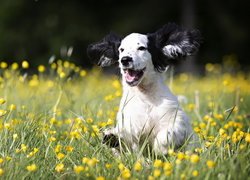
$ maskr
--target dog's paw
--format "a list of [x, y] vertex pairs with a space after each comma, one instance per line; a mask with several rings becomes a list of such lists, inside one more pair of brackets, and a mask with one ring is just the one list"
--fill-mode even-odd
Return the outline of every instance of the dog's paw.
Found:
[[108, 145], [110, 147], [115, 148], [119, 146], [119, 139], [113, 134], [104, 134], [103, 138], [102, 143]]

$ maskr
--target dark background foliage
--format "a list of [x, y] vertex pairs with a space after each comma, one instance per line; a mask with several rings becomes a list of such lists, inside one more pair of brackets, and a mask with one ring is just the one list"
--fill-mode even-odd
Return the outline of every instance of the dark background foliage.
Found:
[[[27, 60], [34, 66], [40, 64], [47, 64], [50, 57], [54, 55], [58, 58], [69, 59], [77, 64], [87, 67], [93, 66], [91, 61], [87, 58], [86, 52], [86, 48], [89, 43], [100, 40], [103, 36], [112, 31], [124, 36], [132, 32], [137, 32], [144, 33], [153, 32], [168, 22], [174, 22], [188, 28], [196, 28], [200, 30], [203, 36], [204, 41], [198, 54], [195, 59], [184, 64], [184, 69], [191, 69], [195, 66], [199, 67], [208, 62], [217, 63], [221, 63], [225, 55], [233, 55], [234, 59], [237, 59], [243, 68], [247, 69], [250, 61], [248, 55], [250, 38], [249, 16], [249, 3], [245, 0], [221, 0], [217, 1], [213, 0], [178, 0], [174, 1], [166, 0], [139, 0], [135, 1], [129, 0], [125, 1], [105, 0], [102, 1], [92, 0], [0, 0], [0, 59], [9, 62]], [[70, 47], [74, 48], [72, 56], [67, 58], [66, 50]]]

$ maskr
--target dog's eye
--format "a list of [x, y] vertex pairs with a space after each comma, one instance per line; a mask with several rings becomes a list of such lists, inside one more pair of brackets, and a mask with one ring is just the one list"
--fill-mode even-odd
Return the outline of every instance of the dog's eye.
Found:
[[146, 47], [142, 46], [141, 45], [138, 49], [138, 50], [143, 51], [147, 49]]
[[125, 50], [122, 48], [120, 48], [120, 52], [123, 52]]

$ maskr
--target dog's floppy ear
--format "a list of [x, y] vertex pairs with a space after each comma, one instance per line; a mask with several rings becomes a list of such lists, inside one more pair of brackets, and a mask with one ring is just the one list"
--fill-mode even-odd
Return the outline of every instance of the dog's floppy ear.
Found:
[[116, 34], [112, 32], [107, 35], [100, 41], [89, 45], [87, 49], [87, 53], [89, 58], [92, 60], [98, 65], [103, 67], [108, 66], [117, 62], [118, 62], [119, 56], [118, 47], [120, 46], [121, 38], [121, 37]]
[[161, 72], [165, 70], [167, 66], [175, 63], [177, 58], [178, 59], [184, 58], [187, 56], [193, 55], [198, 49], [200, 45], [201, 41], [201, 36], [199, 31], [197, 30], [186, 30], [180, 27], [173, 23], [169, 23], [164, 26], [160, 29], [158, 30], [154, 33], [148, 34], [148, 43], [149, 51], [152, 53], [153, 57], [153, 63], [156, 69]]

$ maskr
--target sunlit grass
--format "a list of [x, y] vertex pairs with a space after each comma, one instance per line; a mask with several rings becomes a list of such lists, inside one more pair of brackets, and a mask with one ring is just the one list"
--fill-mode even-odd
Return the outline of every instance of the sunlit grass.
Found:
[[114, 156], [111, 150], [101, 143], [103, 129], [114, 125], [122, 89], [118, 76], [103, 75], [100, 69], [96, 68], [87, 71], [67, 61], [60, 60], [47, 66], [39, 65], [35, 74], [30, 74], [28, 61], [24, 61], [20, 64], [16, 63], [8, 64], [4, 62], [0, 62], [0, 178], [7, 179], [22, 179], [26, 178], [39, 179], [51, 179], [60, 178], [65, 179], [76, 178], [87, 179], [159, 179], [247, 179], [250, 171], [250, 135], [249, 131], [250, 87], [250, 77], [247, 73], [229, 71], [223, 66], [211, 64], [206, 65], [206, 75], [202, 77], [195, 77], [188, 74], [181, 74], [170, 78], [167, 72], [166, 84], [168, 84], [174, 93], [180, 95], [182, 106], [192, 121], [193, 128], [199, 137], [202, 146], [192, 151], [175, 151], [170, 149], [167, 156], [163, 157], [151, 156], [142, 157], [135, 153], [126, 151], [118, 157]]

